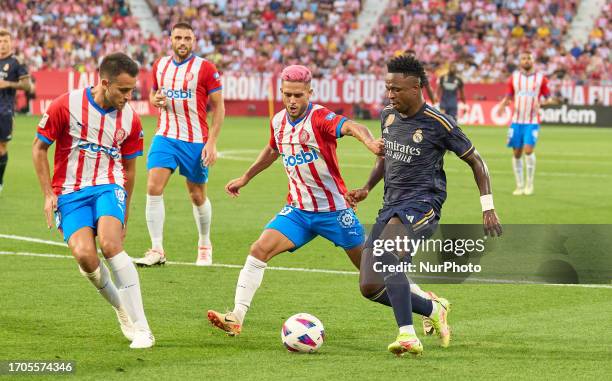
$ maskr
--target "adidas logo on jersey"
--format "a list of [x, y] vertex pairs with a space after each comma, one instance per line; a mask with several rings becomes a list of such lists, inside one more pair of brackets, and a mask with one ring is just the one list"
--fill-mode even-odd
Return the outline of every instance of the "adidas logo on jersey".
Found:
[[191, 89], [187, 90], [178, 90], [162, 88], [161, 90], [162, 94], [171, 99], [180, 99], [178, 100], [191, 99], [192, 97], [192, 91]]
[[283, 162], [286, 167], [291, 167], [304, 164], [308, 164], [318, 159], [319, 159], [316, 151], [306, 152], [302, 150], [295, 155], [287, 155], [283, 154]]

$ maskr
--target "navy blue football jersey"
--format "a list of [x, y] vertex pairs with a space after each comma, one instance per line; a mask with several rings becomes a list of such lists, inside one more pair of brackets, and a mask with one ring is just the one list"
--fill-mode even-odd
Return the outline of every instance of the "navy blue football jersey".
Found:
[[468, 157], [474, 150], [473, 145], [453, 119], [447, 116], [431, 106], [426, 104], [414, 115], [406, 118], [390, 106], [386, 107], [381, 114], [381, 126], [385, 147], [384, 180], [384, 205], [392, 205], [408, 200], [429, 202], [439, 214], [446, 197], [446, 176], [443, 168], [444, 162], [444, 156], [447, 151], [452, 151], [461, 158]]

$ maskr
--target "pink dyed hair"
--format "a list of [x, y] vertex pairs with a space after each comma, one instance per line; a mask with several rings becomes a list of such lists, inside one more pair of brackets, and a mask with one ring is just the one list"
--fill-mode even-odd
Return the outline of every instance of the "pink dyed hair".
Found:
[[312, 75], [310, 71], [307, 67], [300, 65], [290, 65], [283, 69], [281, 75], [281, 79], [284, 81], [294, 82], [311, 83]]

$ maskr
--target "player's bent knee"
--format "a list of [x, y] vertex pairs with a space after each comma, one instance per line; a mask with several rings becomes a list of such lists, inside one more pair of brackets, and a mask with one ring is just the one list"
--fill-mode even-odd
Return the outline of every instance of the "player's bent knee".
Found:
[[123, 247], [120, 239], [115, 237], [99, 237], [100, 247], [105, 256], [114, 255], [123, 251]]
[[377, 286], [368, 283], [360, 282], [359, 287], [360, 287], [360, 291], [363, 297], [367, 299], [371, 299], [379, 290], [380, 292], [380, 287], [375, 287]]
[[273, 248], [266, 244], [258, 240], [251, 245], [250, 251], [250, 255], [264, 262], [268, 262], [274, 255]]
[[191, 191], [190, 190], [189, 195], [192, 201], [192, 203], [199, 206], [204, 204], [205, 200], [203, 193], [196, 191]]
[[159, 196], [163, 194], [163, 189], [164, 191], [163, 185], [154, 183], [155, 182], [148, 182], [147, 185], [147, 194], [151, 196]]
[[81, 268], [86, 272], [93, 272], [99, 266], [99, 262], [95, 248], [92, 244], [86, 243], [77, 243], [71, 246], [71, 250], [75, 259]]

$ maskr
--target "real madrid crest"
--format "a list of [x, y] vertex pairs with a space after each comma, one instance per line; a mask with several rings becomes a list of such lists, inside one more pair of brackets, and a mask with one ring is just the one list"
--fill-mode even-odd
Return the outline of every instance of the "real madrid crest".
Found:
[[390, 114], [386, 119], [384, 125], [385, 127], [389, 127], [394, 121], [395, 120], [395, 116], [394, 114]]
[[9, 70], [10, 65], [8, 63], [5, 63], [4, 67], [3, 65], [3, 71], [5, 71], [5, 72]]
[[419, 143], [423, 141], [423, 133], [421, 129], [417, 129], [414, 133], [413, 136], [413, 140], [415, 143]]

